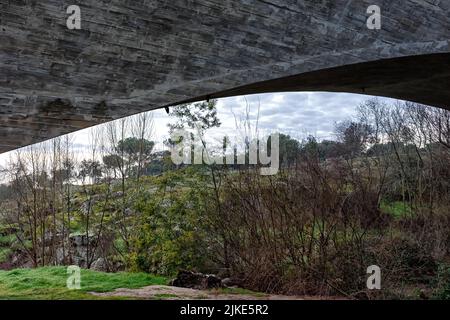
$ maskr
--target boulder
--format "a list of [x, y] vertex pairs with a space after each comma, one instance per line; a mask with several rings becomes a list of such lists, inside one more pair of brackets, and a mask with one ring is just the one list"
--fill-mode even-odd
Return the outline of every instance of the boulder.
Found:
[[108, 271], [108, 266], [106, 260], [103, 258], [98, 258], [97, 260], [92, 263], [91, 268], [92, 270], [106, 272]]
[[232, 278], [226, 278], [221, 281], [223, 287], [240, 287], [242, 285], [242, 281], [240, 279]]
[[171, 283], [173, 286], [187, 288], [202, 290], [222, 287], [222, 283], [221, 279], [214, 275], [207, 275], [199, 273], [195, 273], [190, 271], [179, 271], [177, 277]]

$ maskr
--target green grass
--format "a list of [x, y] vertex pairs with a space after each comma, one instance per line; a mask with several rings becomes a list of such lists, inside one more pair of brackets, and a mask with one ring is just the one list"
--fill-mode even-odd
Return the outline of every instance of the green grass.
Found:
[[384, 200], [381, 204], [381, 209], [382, 211], [391, 215], [395, 218], [401, 218], [406, 216], [410, 216], [412, 214], [411, 209], [408, 205], [401, 201], [391, 202], [392, 203], [384, 202]]
[[71, 290], [67, 289], [66, 283], [68, 276], [66, 267], [45, 267], [36, 269], [17, 269], [10, 271], [0, 271], [0, 299], [31, 299], [48, 300], [46, 299], [67, 300], [100, 299], [102, 297], [93, 296], [88, 292], [107, 292], [112, 291], [118, 288], [128, 288], [132, 289], [139, 288], [151, 285], [165, 285], [168, 280], [163, 277], [150, 275], [143, 273], [106, 273], [89, 270], [81, 270], [81, 290]]
[[174, 298], [178, 298], [178, 296], [174, 294], [155, 294], [155, 298], [163, 299]]

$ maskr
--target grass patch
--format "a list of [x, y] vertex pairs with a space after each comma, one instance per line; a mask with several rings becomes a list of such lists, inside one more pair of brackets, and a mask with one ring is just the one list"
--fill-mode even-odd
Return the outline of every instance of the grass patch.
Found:
[[178, 298], [178, 296], [174, 294], [155, 294], [154, 297], [160, 299], [174, 298]]
[[81, 290], [67, 290], [66, 283], [68, 276], [66, 267], [46, 267], [34, 269], [17, 269], [10, 271], [0, 271], [0, 299], [34, 299], [45, 300], [49, 299], [64, 300], [101, 299], [103, 298], [94, 296], [88, 292], [108, 292], [120, 288], [125, 288], [134, 289], [152, 285], [165, 285], [168, 280], [163, 277], [150, 275], [143, 273], [106, 273], [89, 270], [81, 270]]
[[410, 207], [405, 203], [401, 201], [391, 202], [384, 202], [384, 200], [381, 204], [381, 210], [386, 213], [391, 215], [392, 216], [397, 219], [412, 215], [412, 212]]

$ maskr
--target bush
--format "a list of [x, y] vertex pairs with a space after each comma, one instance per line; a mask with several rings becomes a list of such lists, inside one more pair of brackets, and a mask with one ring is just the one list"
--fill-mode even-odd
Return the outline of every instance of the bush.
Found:
[[450, 266], [447, 264], [441, 264], [439, 267], [435, 285], [436, 289], [433, 298], [435, 299], [446, 300], [450, 300]]
[[184, 187], [186, 182], [183, 171], [166, 174], [157, 180], [158, 190], [141, 195], [136, 204], [135, 209], [140, 214], [138, 226], [131, 243], [132, 252], [129, 256], [129, 263], [133, 269], [165, 275], [174, 275], [181, 269], [202, 271], [207, 262], [208, 255], [205, 251], [207, 246], [205, 242], [208, 238], [205, 227], [204, 210], [202, 206], [202, 194], [195, 189]]

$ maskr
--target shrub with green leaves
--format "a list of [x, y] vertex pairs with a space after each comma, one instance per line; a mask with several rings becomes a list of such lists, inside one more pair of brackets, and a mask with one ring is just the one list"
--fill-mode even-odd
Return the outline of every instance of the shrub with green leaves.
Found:
[[143, 193], [135, 203], [135, 210], [140, 213], [139, 224], [131, 243], [133, 249], [128, 257], [131, 269], [166, 275], [171, 275], [182, 269], [194, 269], [201, 270], [207, 261], [206, 247], [207, 235], [205, 229], [206, 218], [203, 197], [205, 190], [190, 187], [191, 181], [196, 179], [183, 170], [167, 173], [155, 180], [157, 189]]

